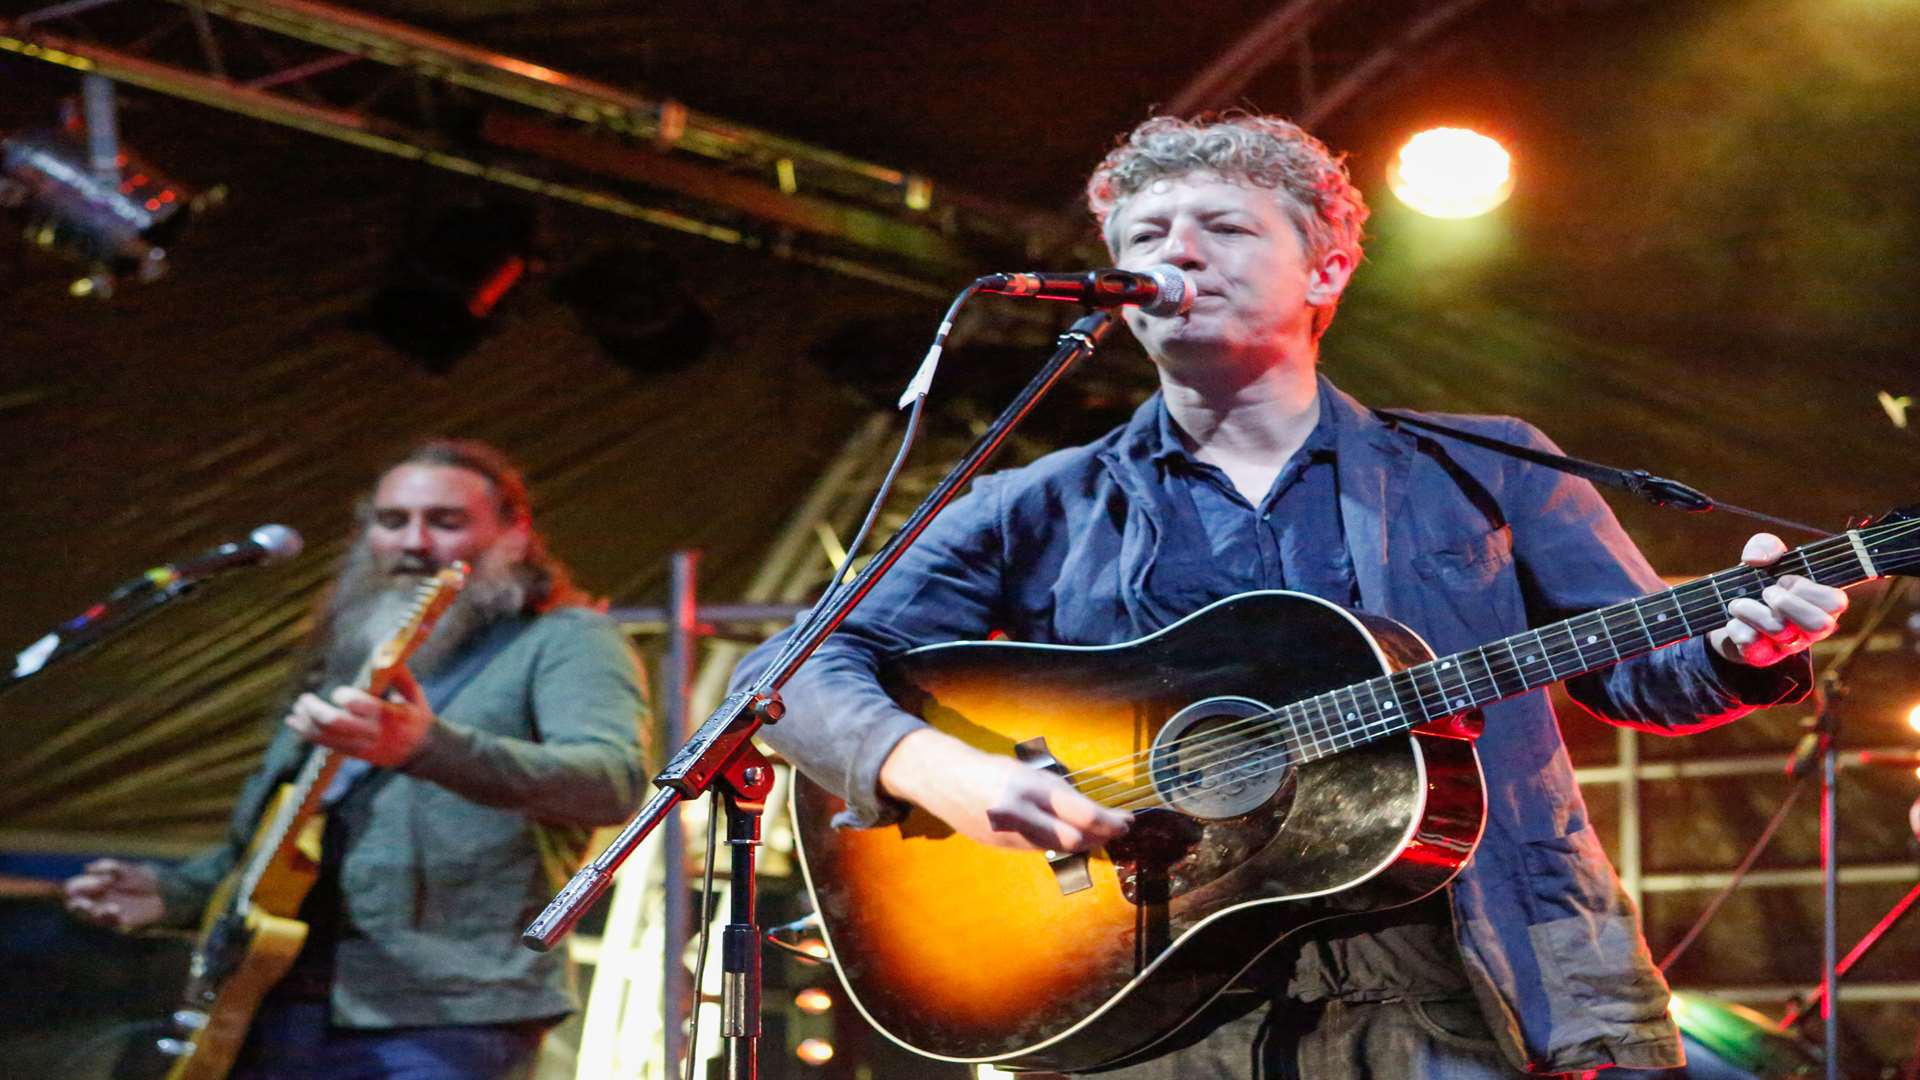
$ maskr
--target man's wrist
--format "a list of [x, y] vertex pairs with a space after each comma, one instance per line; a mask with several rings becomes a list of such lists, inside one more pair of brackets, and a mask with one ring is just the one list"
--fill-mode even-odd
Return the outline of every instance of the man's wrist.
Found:
[[900, 738], [882, 763], [877, 776], [879, 793], [882, 797], [918, 804], [917, 794], [929, 760], [941, 754], [946, 748], [941, 744], [954, 742], [951, 737], [930, 727], [921, 727]]

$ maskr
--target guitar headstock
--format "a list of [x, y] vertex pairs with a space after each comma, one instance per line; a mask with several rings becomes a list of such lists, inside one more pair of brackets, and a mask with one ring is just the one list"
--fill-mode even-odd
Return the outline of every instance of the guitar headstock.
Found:
[[369, 686], [377, 692], [382, 691], [392, 675], [427, 640], [440, 618], [456, 598], [468, 580], [469, 568], [465, 562], [456, 561], [424, 581], [417, 587], [406, 617], [401, 626], [375, 650], [369, 664]]
[[1897, 509], [1856, 527], [1860, 540], [1866, 548], [1876, 570], [1883, 574], [1914, 574], [1920, 571], [1920, 504]]

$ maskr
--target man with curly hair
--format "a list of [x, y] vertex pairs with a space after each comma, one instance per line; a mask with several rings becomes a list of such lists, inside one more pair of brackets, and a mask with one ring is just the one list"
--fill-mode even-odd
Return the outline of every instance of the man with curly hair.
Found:
[[[1318, 344], [1360, 259], [1366, 206], [1340, 161], [1300, 128], [1276, 117], [1240, 115], [1191, 121], [1159, 116], [1134, 129], [1091, 176], [1088, 201], [1118, 266], [1177, 265], [1193, 281], [1192, 310], [1165, 317], [1128, 310], [1125, 321], [1156, 364], [1160, 386], [1128, 423], [1097, 441], [982, 480], [939, 518], [785, 691], [789, 713], [766, 737], [801, 768], [847, 800], [844, 827], [881, 826], [916, 805], [981, 843], [1057, 851], [1091, 851], [1124, 834], [1131, 820], [1042, 770], [968, 746], [900, 710], [875, 682], [878, 663], [905, 648], [1002, 631], [1015, 640], [1092, 646], [1133, 640], [1241, 591], [1284, 588], [1408, 624], [1443, 656], [1658, 589], [1662, 584], [1587, 482], [1384, 421], [1318, 372]], [[1249, 940], [1244, 956], [1262, 954], [1234, 989], [1169, 1038], [1111, 1066], [1122, 1077], [1488, 1078], [1681, 1063], [1666, 990], [1587, 816], [1544, 691], [1488, 707], [1482, 755], [1490, 819], [1477, 853], [1449, 887], [1407, 907], [1313, 925], [1277, 944]], [[1670, 733], [1698, 730], [1804, 693], [1810, 678], [1805, 648], [1833, 631], [1844, 593], [1792, 575], [1757, 599], [1733, 601], [1725, 625], [1708, 635], [1568, 682], [1584, 707], [1614, 722]], [[1548, 450], [1553, 444], [1528, 424], [1506, 417], [1447, 417], [1450, 425]], [[1765, 534], [1748, 542], [1746, 562], [1770, 563], [1785, 547]], [[763, 651], [743, 666], [743, 680], [767, 661]]]

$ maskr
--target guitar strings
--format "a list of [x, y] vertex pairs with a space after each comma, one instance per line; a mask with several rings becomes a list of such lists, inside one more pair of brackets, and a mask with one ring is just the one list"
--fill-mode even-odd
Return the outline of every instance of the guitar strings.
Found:
[[[1323, 718], [1328, 714], [1327, 703], [1339, 692], [1349, 692], [1359, 704], [1358, 690], [1365, 687], [1377, 702], [1378, 696], [1369, 684], [1378, 681], [1390, 680], [1401, 673], [1411, 674], [1441, 661], [1437, 661], [1387, 673], [1354, 685], [1291, 703], [1278, 709], [1248, 717], [1208, 732], [1205, 738], [1220, 741], [1234, 741], [1235, 737], [1258, 726], [1261, 721], [1287, 711], [1297, 710], [1307, 714], [1303, 718], [1307, 728], [1319, 727], [1312, 749], [1322, 749], [1317, 744], [1323, 740], [1318, 736], [1325, 736], [1333, 742], [1355, 730], [1369, 730], [1380, 725], [1387, 729], [1409, 726], [1393, 717], [1383, 717], [1384, 725], [1377, 722], [1366, 725], [1362, 728], [1344, 727], [1336, 723], [1316, 725], [1315, 720], [1307, 706], [1316, 706]], [[1612, 646], [1613, 629], [1610, 624], [1626, 614], [1633, 614], [1652, 644], [1653, 637], [1643, 618], [1637, 611], [1638, 606], [1646, 600], [1670, 594], [1678, 598], [1683, 598], [1687, 603], [1676, 603], [1676, 609], [1682, 613], [1683, 620], [1689, 622], [1703, 615], [1711, 617], [1723, 606], [1722, 594], [1718, 588], [1719, 578], [1751, 571], [1757, 573], [1759, 568], [1742, 567], [1680, 586], [1666, 593], [1656, 594], [1612, 606], [1569, 621], [1599, 617], [1609, 636], [1609, 649], [1615, 653], [1614, 659], [1605, 663], [1610, 663], [1626, 657]], [[1483, 691], [1474, 688], [1478, 682], [1485, 681], [1499, 695], [1499, 676], [1503, 672], [1510, 674], [1523, 670], [1515, 655], [1510, 661], [1502, 662], [1490, 656], [1483, 656], [1483, 665], [1487, 671], [1485, 680], [1475, 677], [1461, 679], [1462, 688], [1474, 699]], [[1441, 692], [1441, 709], [1432, 709], [1432, 699], [1419, 685], [1418, 677], [1410, 677], [1418, 701], [1427, 717], [1441, 717], [1458, 713], [1472, 706], [1458, 706], [1446, 700], [1447, 690], [1436, 672], [1433, 680]], [[1577, 657], [1582, 664], [1586, 663], [1587, 650], [1570, 637], [1569, 642], [1572, 648], [1563, 648], [1558, 651], [1549, 650], [1544, 654], [1550, 670], [1557, 665], [1557, 661], [1571, 655]], [[1115, 766], [1128, 764], [1146, 755], [1135, 755], [1099, 765], [1091, 766], [1069, 775], [1073, 776], [1098, 772]], [[1477, 651], [1484, 653], [1498, 645], [1507, 644], [1511, 650], [1513, 638], [1526, 636], [1522, 634], [1491, 643]], [[1836, 560], [1828, 560], [1825, 569], [1855, 561], [1850, 556]], [[1703, 586], [1715, 589], [1713, 598], [1706, 596]], [[1199, 744], [1202, 737], [1196, 737], [1189, 745]], [[1389, 687], [1389, 692], [1394, 698], [1399, 696]], [[1682, 638], [1665, 644], [1677, 644]], [[1475, 699], [1474, 705], [1486, 703]], [[1655, 649], [1665, 646], [1656, 644]], [[1699, 635], [1689, 634], [1685, 638]], [[1631, 629], [1632, 623], [1625, 623]], [[1763, 585], [1767, 579], [1761, 578]]]
[[[1341, 726], [1335, 695], [1347, 692], [1365, 714], [1359, 692], [1365, 688], [1378, 710], [1379, 696], [1373, 685], [1406, 674], [1416, 702], [1427, 718], [1439, 718], [1467, 711], [1450, 700], [1436, 659], [1237, 720], [1188, 739], [1072, 771], [1065, 777], [1078, 788], [1085, 778], [1105, 781], [1079, 788], [1091, 798], [1119, 809], [1136, 809], [1164, 802], [1150, 777], [1144, 785], [1100, 775], [1116, 767], [1136, 767], [1143, 761], [1178, 753], [1183, 773], [1231, 763], [1217, 783], [1255, 776], [1289, 764], [1304, 763], [1423, 722], [1400, 711], [1362, 724]], [[1728, 596], [1720, 586], [1740, 586], [1730, 579], [1752, 573], [1761, 589], [1772, 582], [1759, 567], [1737, 567], [1656, 594], [1627, 601], [1565, 621], [1598, 620], [1616, 660], [1626, 658], [1612, 642], [1616, 618], [1629, 630], [1637, 623], [1651, 644], [1655, 639], [1639, 608], [1648, 599], [1671, 597], [1684, 623], [1723, 611], [1727, 600], [1755, 595], [1760, 589], [1745, 589]], [[1485, 676], [1472, 676], [1463, 665], [1451, 665], [1468, 700], [1478, 706], [1507, 695], [1500, 694], [1500, 674], [1525, 673], [1516, 656], [1503, 664], [1488, 652], [1503, 643], [1510, 649], [1523, 632], [1479, 648]], [[1809, 576], [1818, 580], [1825, 572], [1843, 567], [1862, 568], [1849, 537], [1841, 536], [1795, 550]], [[1585, 666], [1587, 654], [1568, 627], [1568, 646], [1541, 651], [1549, 672], [1570, 657]], [[1920, 530], [1920, 520], [1867, 531], [1876, 543]], [[1429, 669], [1439, 696], [1438, 708], [1416, 673]], [[1269, 723], [1290, 713], [1298, 714], [1287, 724]], [[1403, 697], [1388, 685], [1389, 701]], [[1480, 696], [1489, 690], [1496, 696], [1482, 701]]]
[[[1237, 721], [1176, 744], [1181, 753], [1183, 773], [1212, 768], [1224, 761], [1233, 763], [1213, 780], [1225, 782], [1259, 775], [1277, 767], [1310, 761], [1416, 725], [1421, 721], [1385, 715], [1367, 723], [1343, 726], [1325, 721], [1335, 693], [1348, 692], [1359, 702], [1357, 687], [1348, 687]], [[1153, 783], [1128, 788], [1125, 782], [1107, 778], [1107, 785], [1082, 789], [1099, 801], [1126, 810], [1163, 803]], [[1499, 665], [1489, 664], [1486, 678], [1464, 677], [1461, 686], [1475, 699], [1488, 688], [1499, 698], [1499, 686]], [[1423, 712], [1436, 718], [1466, 711], [1445, 700], [1439, 709], [1430, 708], [1433, 700], [1412, 681]], [[1549, 654], [1549, 662], [1575, 655], [1585, 664], [1585, 651], [1577, 647]], [[1715, 614], [1722, 606], [1716, 602], [1695, 605], [1690, 617]], [[1295, 723], [1285, 728], [1264, 721], [1295, 712]], [[1117, 760], [1121, 763], [1152, 756], [1152, 752]], [[1518, 671], [1518, 665], [1506, 665], [1509, 671]], [[1161, 748], [1157, 752], [1164, 756], [1171, 748]]]
[[[1240, 720], [1179, 744], [1181, 750], [1210, 745], [1219, 748], [1210, 762], [1199, 762], [1193, 768], [1201, 768], [1237, 757], [1246, 759], [1231, 766], [1223, 779], [1237, 779], [1241, 775], [1255, 775], [1267, 771], [1276, 759], [1284, 764], [1313, 760], [1334, 751], [1343, 750], [1376, 737], [1415, 725], [1395, 716], [1385, 716], [1366, 724], [1342, 728], [1337, 724], [1315, 723], [1313, 705], [1324, 719], [1328, 712], [1327, 703], [1338, 692], [1349, 692], [1359, 704], [1358, 688], [1365, 687], [1377, 699], [1370, 686], [1361, 683]], [[1686, 612], [1687, 604], [1678, 601], [1702, 601], [1692, 605], [1692, 612], [1683, 616], [1688, 621], [1701, 616], [1711, 617], [1724, 607], [1719, 580], [1751, 572], [1759, 575], [1759, 568], [1740, 567], [1677, 587], [1667, 593], [1675, 597], [1677, 609]], [[1105, 778], [1106, 784], [1085, 789], [1103, 801], [1119, 799], [1118, 808], [1131, 809], [1162, 802], [1152, 784], [1116, 791], [1107, 789], [1124, 786], [1126, 782]], [[1814, 559], [1805, 552], [1819, 545], [1810, 545], [1800, 551], [1808, 570], [1816, 576], [1823, 571], [1858, 561], [1851, 551], [1836, 551], [1836, 557], [1822, 557], [1820, 569], [1814, 570]], [[1462, 678], [1462, 688], [1476, 699], [1482, 691], [1474, 688], [1476, 683], [1485, 681], [1499, 697], [1499, 663], [1486, 663], [1486, 679]], [[1610, 636], [1613, 617], [1627, 613], [1652, 596], [1626, 602], [1585, 616], [1601, 615]], [[1414, 678], [1412, 685], [1423, 710], [1430, 716], [1451, 715], [1465, 710], [1443, 701], [1443, 708], [1437, 712], [1429, 709], [1430, 700]], [[1276, 725], [1265, 725], [1267, 731], [1259, 731], [1264, 721], [1289, 712], [1300, 712], [1305, 723], [1283, 730]], [[1550, 667], [1556, 659], [1575, 654], [1584, 665], [1586, 651], [1573, 642], [1574, 648], [1548, 654]], [[1920, 529], [1920, 522], [1903, 524], [1888, 530], [1888, 535], [1898, 535]], [[1114, 760], [1114, 764], [1126, 764], [1157, 753], [1165, 755], [1169, 748]], [[1289, 737], [1303, 727], [1311, 738], [1306, 741]], [[1255, 731], [1255, 740], [1251, 746], [1245, 736], [1248, 731]], [[1506, 665], [1508, 672], [1521, 670], [1517, 664]], [[1096, 769], [1083, 769], [1069, 776], [1083, 775]], [[1269, 753], [1276, 750], [1293, 751], [1291, 755]], [[1394, 672], [1376, 678], [1389, 679], [1400, 673]], [[1445, 687], [1436, 677], [1436, 684], [1444, 693]], [[1711, 598], [1705, 594], [1709, 588], [1715, 593]], [[1501, 643], [1496, 642], [1484, 647], [1483, 651]], [[1763, 585], [1768, 581], [1762, 574], [1759, 579]], [[1632, 610], [1632, 614], [1640, 621], [1639, 612]], [[1625, 658], [1615, 649], [1616, 659]], [[1267, 738], [1269, 734], [1283, 737], [1279, 739]], [[1512, 639], [1502, 639], [1510, 646]], [[1144, 801], [1135, 801], [1144, 794]]]

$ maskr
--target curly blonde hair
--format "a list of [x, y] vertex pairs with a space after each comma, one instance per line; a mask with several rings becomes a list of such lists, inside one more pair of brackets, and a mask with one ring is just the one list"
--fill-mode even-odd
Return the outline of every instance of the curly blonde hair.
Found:
[[[1204, 171], [1233, 182], [1271, 189], [1300, 236], [1309, 259], [1316, 261], [1333, 251], [1345, 252], [1355, 266], [1362, 258], [1362, 230], [1370, 212], [1361, 193], [1353, 185], [1343, 159], [1298, 125], [1278, 117], [1237, 112], [1186, 119], [1170, 116], [1151, 117], [1128, 133], [1091, 174], [1086, 187], [1087, 204], [1103, 233], [1116, 207], [1158, 181]], [[1332, 303], [1317, 312], [1316, 337], [1333, 317]]]

